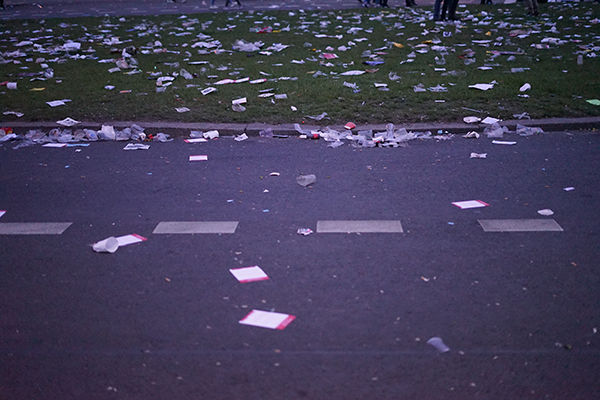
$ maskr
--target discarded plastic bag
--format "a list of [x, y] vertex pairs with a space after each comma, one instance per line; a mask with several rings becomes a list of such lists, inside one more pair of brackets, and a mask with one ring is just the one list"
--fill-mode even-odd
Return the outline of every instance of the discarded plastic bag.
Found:
[[296, 178], [298, 184], [304, 187], [305, 187], [312, 184], [316, 182], [316, 177], [313, 173], [308, 175], [301, 175]]
[[488, 138], [502, 138], [505, 131], [505, 128], [508, 132], [508, 129], [504, 127], [500, 127], [497, 123], [495, 123], [490, 126], [486, 127], [483, 132], [483, 134], [487, 135]]
[[517, 123], [516, 133], [521, 136], [530, 136], [536, 134], [543, 133], [542, 129], [538, 127], [529, 127], [518, 124]]

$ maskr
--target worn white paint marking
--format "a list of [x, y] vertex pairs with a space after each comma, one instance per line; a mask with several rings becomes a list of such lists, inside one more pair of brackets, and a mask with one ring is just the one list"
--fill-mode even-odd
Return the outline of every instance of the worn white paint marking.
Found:
[[237, 221], [187, 221], [183, 222], [171, 221], [160, 222], [153, 231], [154, 234], [234, 234], [239, 222]]
[[400, 221], [394, 220], [370, 220], [356, 221], [341, 220], [337, 221], [317, 221], [317, 233], [402, 233], [403, 231]]
[[532, 232], [555, 231], [564, 231], [554, 219], [498, 219], [496, 220], [477, 220], [485, 232]]
[[0, 235], [60, 235], [73, 223], [68, 222], [66, 223], [0, 223]]

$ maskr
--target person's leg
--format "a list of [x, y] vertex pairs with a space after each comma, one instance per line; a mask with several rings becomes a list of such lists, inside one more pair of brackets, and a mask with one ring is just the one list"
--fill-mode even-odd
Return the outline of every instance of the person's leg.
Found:
[[434, 21], [438, 21], [441, 20], [440, 13], [441, 6], [442, 4], [442, 0], [435, 0], [434, 7], [434, 13], [433, 17]]
[[443, 0], [443, 2], [441, 14], [440, 16], [441, 20], [445, 20], [446, 19], [446, 15], [450, 5], [451, 0]]
[[456, 10], [458, 5], [459, 0], [450, 0], [451, 2], [449, 9], [448, 18], [451, 20], [456, 20], [457, 18], [455, 14], [456, 14]]

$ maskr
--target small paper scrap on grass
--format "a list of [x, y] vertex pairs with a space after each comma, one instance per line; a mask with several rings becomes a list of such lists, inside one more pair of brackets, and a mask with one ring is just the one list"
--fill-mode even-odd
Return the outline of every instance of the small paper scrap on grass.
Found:
[[247, 267], [234, 269], [229, 270], [239, 282], [244, 283], [257, 281], [268, 280], [269, 278], [265, 272], [258, 266]]
[[480, 200], [470, 200], [468, 201], [453, 202], [452, 204], [462, 209], [467, 209], [485, 207], [490, 205]]
[[147, 240], [147, 238], [140, 236], [142, 235], [134, 234], [129, 234], [131, 235], [127, 235], [121, 236], [116, 238], [118, 243], [119, 247], [141, 242]]
[[206, 155], [192, 155], [190, 156], [189, 157], [189, 161], [206, 161], [208, 160], [208, 156]]
[[297, 317], [287, 314], [257, 310], [253, 310], [240, 321], [239, 322], [240, 324], [273, 329], [283, 330]]

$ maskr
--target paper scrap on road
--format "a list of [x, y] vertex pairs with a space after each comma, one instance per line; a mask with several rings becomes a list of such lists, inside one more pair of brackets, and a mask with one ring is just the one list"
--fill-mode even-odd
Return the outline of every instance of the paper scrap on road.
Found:
[[492, 144], [505, 145], [515, 145], [518, 143], [514, 141], [502, 141], [494, 140], [493, 139]]
[[468, 201], [453, 202], [452, 204], [462, 209], [468, 209], [484, 207], [488, 206], [490, 205], [480, 200], [470, 200]]
[[239, 322], [240, 324], [279, 330], [285, 329], [296, 317], [292, 315], [274, 312], [270, 312], [259, 310], [253, 310], [240, 321]]
[[554, 214], [554, 212], [552, 210], [548, 209], [540, 209], [542, 210], [538, 210], [537, 213], [544, 216], [550, 216]]
[[469, 124], [474, 123], [480, 122], [481, 120], [481, 118], [474, 116], [467, 116], [469, 117], [464, 117], [463, 120], [464, 122]]
[[42, 146], [42, 147], [55, 148], [60, 148], [65, 147], [68, 145], [65, 143], [47, 143]]
[[0, 217], [2, 217], [6, 212], [6, 210], [0, 210]]
[[433, 337], [426, 341], [428, 342], [426, 343], [434, 347], [439, 351], [443, 353], [448, 352], [450, 349], [443, 341], [441, 338], [437, 337]]
[[562, 190], [567, 191], [571, 191], [576, 189], [573, 187], [566, 187]]
[[206, 155], [192, 155], [190, 156], [189, 157], [189, 161], [206, 161], [208, 160], [208, 156]]
[[148, 239], [137, 234], [130, 234], [128, 235], [121, 236], [116, 238], [118, 243], [119, 247], [128, 245], [145, 241]]
[[487, 158], [487, 153], [471, 153], [470, 156], [470, 158], [483, 159]]
[[127, 150], [139, 150], [137, 149], [144, 150], [148, 150], [150, 147], [150, 145], [146, 145], [139, 143], [129, 143], [122, 149]]
[[185, 139], [184, 142], [187, 143], [195, 143], [208, 142], [208, 140], [204, 138], [193, 138], [189, 139]]
[[229, 270], [239, 282], [244, 283], [257, 281], [268, 280], [269, 278], [265, 272], [258, 266], [247, 267], [234, 269]]

